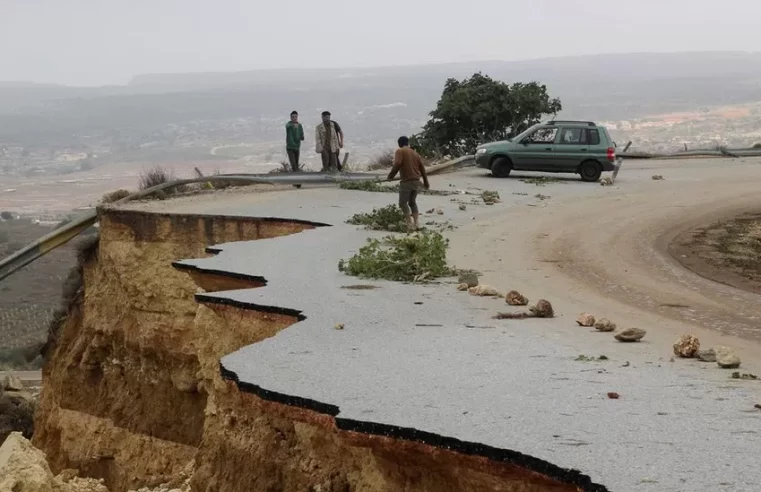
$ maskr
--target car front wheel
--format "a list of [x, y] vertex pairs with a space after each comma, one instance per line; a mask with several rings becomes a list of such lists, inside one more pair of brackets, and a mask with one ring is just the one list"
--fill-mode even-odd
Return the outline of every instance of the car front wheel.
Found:
[[501, 178], [508, 177], [512, 169], [512, 162], [508, 158], [502, 157], [497, 157], [493, 162], [491, 168], [492, 175], [496, 177]]
[[601, 176], [602, 172], [602, 167], [598, 162], [594, 161], [585, 161], [580, 165], [579, 169], [579, 173], [583, 181], [588, 182], [595, 182], [599, 180]]

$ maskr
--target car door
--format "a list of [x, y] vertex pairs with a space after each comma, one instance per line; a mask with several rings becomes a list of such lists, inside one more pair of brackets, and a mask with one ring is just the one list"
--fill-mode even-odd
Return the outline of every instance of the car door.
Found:
[[513, 169], [523, 170], [546, 171], [556, 171], [557, 169], [553, 154], [555, 143], [558, 133], [558, 127], [541, 127], [523, 138], [518, 144], [514, 152], [513, 165]]
[[580, 163], [590, 154], [588, 142], [588, 133], [586, 128], [579, 126], [573, 126], [571, 127], [561, 127], [559, 131], [559, 136], [554, 147], [554, 153], [555, 161], [558, 167], [558, 171], [567, 172], [576, 172]]

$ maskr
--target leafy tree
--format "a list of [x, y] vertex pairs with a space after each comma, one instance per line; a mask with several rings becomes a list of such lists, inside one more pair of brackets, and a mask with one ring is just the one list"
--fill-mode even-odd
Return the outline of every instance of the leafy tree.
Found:
[[557, 114], [562, 108], [560, 99], [549, 97], [546, 86], [536, 82], [507, 84], [493, 79], [479, 72], [462, 81], [451, 78], [447, 80], [441, 97], [421, 133], [412, 136], [411, 146], [424, 156], [449, 155], [456, 157], [473, 153], [478, 145], [485, 142], [508, 139], [540, 121], [543, 115]]

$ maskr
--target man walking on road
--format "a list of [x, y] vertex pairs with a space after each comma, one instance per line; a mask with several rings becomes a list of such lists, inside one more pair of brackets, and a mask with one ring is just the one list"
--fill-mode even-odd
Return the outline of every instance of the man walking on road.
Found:
[[300, 147], [301, 143], [304, 139], [304, 133], [302, 125], [298, 121], [298, 114], [295, 110], [290, 113], [290, 120], [286, 125], [286, 148], [290, 164], [293, 172], [298, 172], [300, 168], [299, 160], [300, 156]]
[[325, 110], [322, 114], [322, 123], [317, 126], [315, 131], [316, 139], [316, 152], [321, 155], [322, 161], [322, 172], [328, 172], [337, 170], [337, 154], [341, 146], [336, 128], [335, 123], [331, 121], [331, 113]]
[[416, 201], [417, 193], [423, 189], [428, 190], [430, 186], [422, 159], [416, 151], [409, 147], [409, 139], [405, 135], [398, 139], [398, 148], [395, 153], [393, 165], [388, 177], [388, 181], [393, 180], [398, 171], [400, 175], [399, 206], [405, 214], [408, 230], [419, 230], [419, 211]]

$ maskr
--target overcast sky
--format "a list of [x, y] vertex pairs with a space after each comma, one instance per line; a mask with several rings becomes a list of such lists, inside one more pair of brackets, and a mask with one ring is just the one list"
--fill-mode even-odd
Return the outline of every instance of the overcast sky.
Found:
[[0, 81], [54, 82], [76, 85], [125, 84], [135, 74], [304, 67], [342, 67], [489, 60], [509, 60], [613, 52], [734, 50], [761, 51], [761, 0], [605, 0], [325, 0], [0, 0]]

